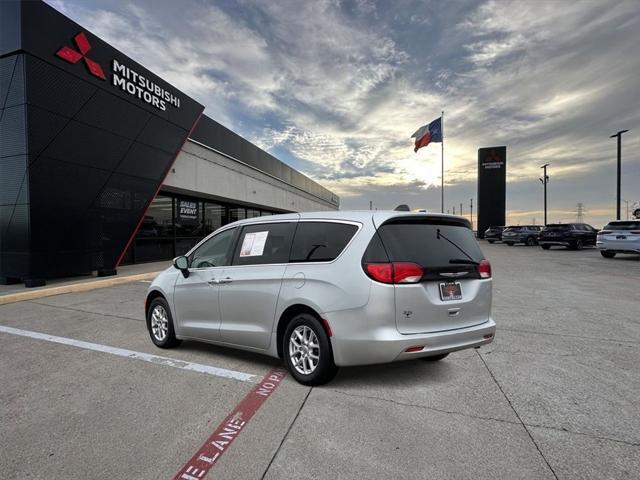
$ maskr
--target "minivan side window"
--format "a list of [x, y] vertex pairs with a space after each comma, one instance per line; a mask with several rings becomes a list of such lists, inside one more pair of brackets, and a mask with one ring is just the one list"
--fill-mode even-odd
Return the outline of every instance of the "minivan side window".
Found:
[[243, 227], [240, 233], [233, 257], [232, 265], [258, 265], [269, 264], [288, 263], [289, 256], [291, 248], [291, 243], [296, 224], [293, 222], [279, 223], [251, 224]]
[[231, 228], [213, 236], [207, 240], [192, 253], [189, 258], [189, 264], [190, 268], [205, 268], [229, 265], [232, 245], [236, 234], [237, 228]]
[[339, 256], [359, 228], [356, 225], [332, 222], [319, 222], [299, 222], [294, 237], [290, 258], [290, 262], [321, 262], [332, 261]]

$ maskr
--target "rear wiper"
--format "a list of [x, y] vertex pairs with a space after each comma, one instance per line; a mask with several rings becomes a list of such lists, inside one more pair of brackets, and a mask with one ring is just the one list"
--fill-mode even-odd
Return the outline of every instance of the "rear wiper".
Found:
[[449, 262], [451, 264], [456, 264], [475, 265], [479, 265], [479, 262], [472, 260], [455, 258], [454, 259], [450, 259]]
[[440, 229], [439, 228], [436, 230], [437, 234], [437, 239], [441, 238], [445, 240], [455, 247], [456, 248], [467, 257], [470, 261], [474, 262], [474, 264], [476, 263], [470, 255], [466, 252], [459, 246], [451, 240], [447, 238], [444, 234], [442, 234]]

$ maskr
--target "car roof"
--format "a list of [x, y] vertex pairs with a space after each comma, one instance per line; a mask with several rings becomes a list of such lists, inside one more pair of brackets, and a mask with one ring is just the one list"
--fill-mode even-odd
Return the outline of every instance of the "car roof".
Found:
[[244, 225], [263, 222], [286, 221], [292, 221], [304, 219], [351, 221], [362, 223], [373, 220], [379, 225], [392, 218], [399, 217], [430, 218], [447, 218], [469, 222], [466, 218], [458, 216], [438, 213], [422, 212], [384, 211], [380, 210], [374, 211], [369, 210], [353, 211], [348, 211], [328, 211], [308, 212], [281, 214], [257, 217], [241, 220], [231, 223], [225, 226]]

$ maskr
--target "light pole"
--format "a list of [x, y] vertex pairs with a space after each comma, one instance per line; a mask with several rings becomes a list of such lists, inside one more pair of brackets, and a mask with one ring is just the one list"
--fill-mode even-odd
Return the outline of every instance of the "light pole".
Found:
[[621, 201], [625, 202], [626, 206], [626, 219], [628, 222], [629, 218], [629, 201], [624, 199]]
[[538, 179], [543, 183], [544, 187], [544, 224], [546, 227], [547, 223], [547, 185], [549, 181], [549, 177], [547, 174], [547, 167], [551, 164], [547, 163], [540, 167], [541, 168], [543, 169], [543, 178]]
[[627, 132], [630, 130], [622, 130], [610, 136], [611, 139], [617, 137], [617, 184], [616, 217], [617, 220], [620, 220], [621, 187], [621, 140], [622, 134]]

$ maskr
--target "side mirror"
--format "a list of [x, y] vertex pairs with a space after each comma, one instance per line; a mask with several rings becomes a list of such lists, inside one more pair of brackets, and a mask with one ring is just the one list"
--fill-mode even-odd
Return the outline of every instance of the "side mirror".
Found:
[[188, 258], [185, 256], [179, 256], [173, 259], [173, 264], [174, 268], [180, 270], [185, 278], [189, 277], [188, 262]]

